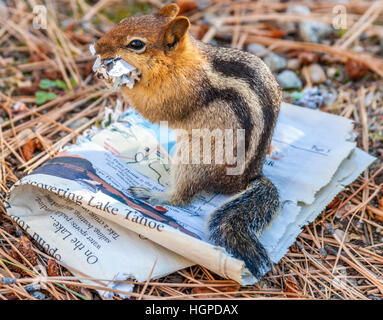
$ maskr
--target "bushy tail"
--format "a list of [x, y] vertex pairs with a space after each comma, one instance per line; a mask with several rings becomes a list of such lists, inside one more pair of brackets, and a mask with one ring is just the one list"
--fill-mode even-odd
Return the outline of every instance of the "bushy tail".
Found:
[[279, 196], [276, 188], [269, 179], [260, 174], [256, 179], [252, 181], [250, 187], [230, 200], [219, 208], [211, 215], [208, 226], [210, 234], [210, 239], [217, 245], [225, 248], [227, 252], [235, 257], [244, 261], [246, 266], [257, 279], [260, 279], [267, 269], [271, 268], [271, 262], [266, 250], [260, 242], [258, 237], [262, 231], [271, 221], [280, 208]]

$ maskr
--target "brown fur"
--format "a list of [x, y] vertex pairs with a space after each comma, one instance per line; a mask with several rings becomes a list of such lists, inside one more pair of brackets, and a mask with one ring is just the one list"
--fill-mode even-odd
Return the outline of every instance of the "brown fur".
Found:
[[[263, 162], [269, 146], [281, 103], [281, 91], [271, 72], [260, 59], [248, 53], [228, 48], [216, 48], [197, 41], [188, 34], [190, 23], [186, 17], [175, 17], [179, 8], [173, 4], [162, 8], [157, 14], [126, 19], [102, 37], [96, 44], [95, 49], [102, 59], [120, 57], [141, 71], [141, 78], [132, 89], [122, 87], [124, 95], [135, 109], [143, 116], [153, 122], [167, 121], [170, 128], [187, 130], [187, 139], [180, 137], [177, 146], [177, 155], [187, 147], [191, 153], [193, 141], [200, 138], [192, 137], [192, 129], [207, 129], [211, 131], [215, 129], [235, 129], [244, 129], [246, 149], [243, 173], [238, 175], [227, 175], [227, 169], [234, 166], [228, 163], [216, 164], [214, 156], [215, 151], [214, 138], [211, 144], [212, 164], [179, 164], [171, 166], [172, 182], [168, 192], [157, 192], [136, 186], [130, 189], [134, 196], [158, 204], [184, 205], [190, 202], [195, 195], [203, 191], [214, 191], [227, 194], [238, 193], [233, 199], [212, 214], [209, 222], [210, 238], [216, 244], [225, 247], [228, 252], [243, 260], [254, 275], [259, 276], [269, 264], [266, 251], [258, 240], [258, 234], [269, 223], [279, 208], [278, 192], [273, 184], [262, 175]], [[145, 52], [139, 53], [126, 46], [132, 39], [140, 39], [146, 43]], [[239, 145], [234, 145], [234, 156], [239, 154]]]
[[[170, 127], [177, 129], [185, 129], [191, 133], [191, 129], [206, 128], [212, 130], [216, 128], [224, 129], [241, 128], [233, 111], [223, 103], [217, 101], [211, 102], [209, 106], [202, 108], [197, 104], [198, 95], [204, 90], [202, 81], [205, 76], [216, 86], [223, 88], [228, 87], [234, 87], [249, 104], [254, 104], [258, 99], [241, 79], [225, 78], [216, 73], [208, 60], [210, 52], [188, 35], [189, 21], [184, 17], [173, 18], [178, 11], [176, 5], [170, 5], [160, 10], [159, 14], [131, 18], [124, 20], [113, 29], [104, 35], [96, 44], [96, 52], [101, 55], [102, 59], [113, 58], [118, 55], [142, 72], [141, 80], [135, 85], [133, 89], [123, 88], [123, 93], [139, 113], [152, 122], [168, 121]], [[173, 178], [173, 184], [169, 200], [166, 196], [165, 201], [174, 204], [186, 204], [199, 192], [207, 189], [225, 193], [233, 193], [244, 189], [251, 180], [251, 176], [260, 172], [249, 173], [245, 171], [246, 176], [229, 176], [224, 172], [228, 165], [180, 165], [172, 168]], [[126, 48], [129, 39], [134, 38], [144, 39], [147, 43], [145, 52], [141, 55]], [[248, 153], [247, 158], [256, 151], [254, 145]], [[257, 127], [260, 131], [263, 125], [259, 119]], [[175, 41], [175, 48], [168, 48]], [[214, 145], [212, 145], [212, 155], [214, 152]], [[254, 115], [258, 112], [254, 107]], [[254, 118], [260, 119], [260, 114]]]

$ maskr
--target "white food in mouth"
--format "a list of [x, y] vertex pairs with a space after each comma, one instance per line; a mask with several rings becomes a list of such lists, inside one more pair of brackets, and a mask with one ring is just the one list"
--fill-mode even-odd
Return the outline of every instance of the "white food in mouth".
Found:
[[[93, 71], [102, 75], [104, 79], [109, 80], [113, 80], [113, 90], [118, 90], [121, 86], [125, 85], [129, 88], [132, 89], [135, 83], [135, 81], [139, 81], [140, 71], [133, 66], [128, 63], [123, 59], [119, 56], [113, 59], [107, 59], [103, 61], [102, 60], [100, 55], [98, 55], [92, 69]], [[90, 52], [94, 55], [96, 54], [93, 43], [89, 48]]]

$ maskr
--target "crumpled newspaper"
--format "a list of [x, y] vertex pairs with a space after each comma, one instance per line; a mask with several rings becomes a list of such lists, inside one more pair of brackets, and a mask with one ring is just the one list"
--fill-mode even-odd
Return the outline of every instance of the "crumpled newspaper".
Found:
[[[133, 66], [128, 63], [118, 55], [113, 59], [106, 59], [102, 62], [101, 56], [98, 54], [96, 60], [93, 66], [93, 72], [102, 76], [105, 80], [113, 82], [112, 90], [118, 90], [121, 86], [125, 85], [129, 88], [132, 89], [135, 83], [135, 81], [139, 81], [141, 72]], [[90, 52], [94, 55], [96, 54], [93, 43], [89, 48]]]

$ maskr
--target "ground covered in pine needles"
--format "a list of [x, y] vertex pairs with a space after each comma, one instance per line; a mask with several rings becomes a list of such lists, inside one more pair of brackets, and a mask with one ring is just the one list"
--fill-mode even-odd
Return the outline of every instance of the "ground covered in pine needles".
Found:
[[[223, 279], [201, 266], [187, 268], [160, 279], [137, 283], [130, 299], [196, 299], [200, 298], [245, 299], [383, 299], [383, 194], [381, 190], [383, 179], [383, 1], [351, 0], [340, 3], [347, 14], [347, 28], [325, 28], [334, 22], [339, 2], [323, 1], [294, 2], [305, 7], [294, 7], [291, 1], [178, 1], [183, 14], [188, 16], [192, 23], [191, 31], [194, 36], [204, 41], [251, 51], [265, 60], [283, 85], [286, 101], [340, 115], [354, 120], [358, 146], [379, 159], [354, 182], [338, 195], [313, 223], [305, 227], [284, 258], [260, 282], [250, 286], [241, 286], [230, 280]], [[96, 291], [102, 287], [101, 279], [92, 279], [92, 285], [84, 284], [71, 274], [72, 269], [44, 253], [39, 245], [5, 214], [4, 197], [16, 181], [51, 158], [65, 145], [73, 142], [86, 129], [99, 123], [103, 116], [105, 106], [113, 106], [118, 97], [93, 76], [91, 70], [94, 60], [88, 49], [89, 45], [122, 18], [136, 14], [150, 13], [166, 1], [64, 0], [60, 1], [26, 0], [0, 0], [0, 191], [1, 195], [0, 216], [0, 299], [103, 299]], [[33, 28], [35, 5], [44, 5], [47, 11], [47, 29]], [[311, 30], [307, 22], [318, 23]], [[115, 290], [114, 299], [122, 299]]]

